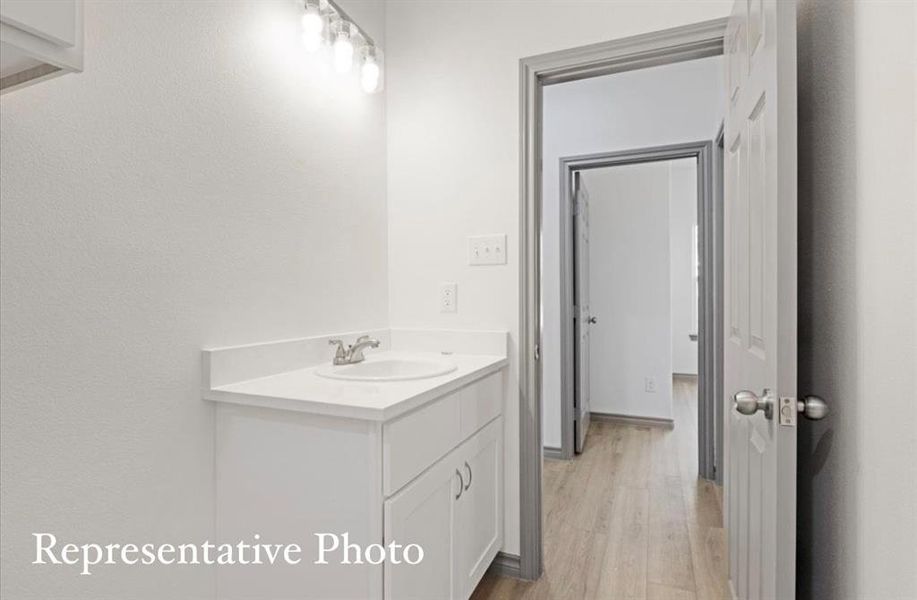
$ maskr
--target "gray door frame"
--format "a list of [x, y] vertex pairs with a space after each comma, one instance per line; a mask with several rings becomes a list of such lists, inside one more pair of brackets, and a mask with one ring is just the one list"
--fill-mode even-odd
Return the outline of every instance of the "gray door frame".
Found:
[[715, 379], [714, 361], [716, 342], [715, 324], [722, 319], [709, 319], [706, 315], [716, 315], [716, 268], [708, 268], [716, 261], [714, 244], [717, 233], [715, 223], [717, 210], [714, 200], [714, 141], [693, 142], [573, 156], [560, 158], [560, 241], [561, 313], [561, 457], [569, 459], [574, 456], [576, 415], [574, 382], [577, 376], [575, 357], [576, 342], [573, 322], [574, 274], [573, 261], [575, 240], [573, 234], [573, 179], [575, 174], [590, 170], [635, 164], [690, 158], [696, 158], [697, 180], [697, 216], [700, 260], [701, 264], [698, 333], [698, 367], [699, 379], [698, 402], [698, 472], [703, 478], [714, 479], [715, 453], [716, 412]]
[[537, 579], [543, 573], [542, 520], [541, 339], [541, 255], [542, 89], [547, 85], [718, 55], [722, 54], [726, 19], [719, 19], [521, 59], [519, 64], [520, 82], [520, 326], [519, 334], [520, 438], [520, 542], [519, 575], [527, 579]]

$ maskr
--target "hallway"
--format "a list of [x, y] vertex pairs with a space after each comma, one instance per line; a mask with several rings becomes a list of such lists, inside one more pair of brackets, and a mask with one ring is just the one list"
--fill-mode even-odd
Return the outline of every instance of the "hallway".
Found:
[[538, 582], [526, 582], [487, 574], [473, 596], [473, 600], [510, 600], [521, 599], [570, 600], [591, 599], [702, 600], [730, 598], [727, 580], [728, 557], [725, 532], [722, 526], [722, 491], [710, 482], [697, 479], [697, 441], [696, 378], [678, 377], [674, 378], [675, 430], [593, 420], [584, 453], [572, 461], [544, 459], [544, 532], [545, 572]]

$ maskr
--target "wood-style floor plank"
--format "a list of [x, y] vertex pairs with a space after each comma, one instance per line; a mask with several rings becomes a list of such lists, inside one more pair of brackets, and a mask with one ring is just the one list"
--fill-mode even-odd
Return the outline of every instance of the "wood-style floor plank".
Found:
[[681, 482], [677, 479], [664, 485], [656, 485], [650, 489], [650, 511], [647, 578], [648, 582], [689, 590], [695, 590], [695, 582], [690, 542]]
[[648, 545], [648, 524], [649, 490], [644, 487], [624, 487], [614, 490], [614, 510], [610, 525], [610, 532], [603, 562], [598, 594], [603, 598], [641, 599], [646, 597], [646, 584]]
[[722, 490], [714, 484], [697, 478], [697, 433], [696, 380], [677, 376], [674, 381], [675, 426], [673, 430], [603, 421], [592, 422], [584, 453], [571, 461], [545, 459], [543, 475], [544, 542], [545, 574], [535, 583], [487, 574], [472, 596], [473, 600], [590, 600], [594, 599], [701, 600], [729, 598], [727, 578], [728, 558], [722, 515]]
[[649, 583], [647, 589], [647, 600], [702, 600], [704, 599], [698, 598], [694, 592], [659, 584]]
[[698, 598], [714, 600], [731, 600], [728, 582], [728, 557], [726, 531], [721, 527], [703, 527], [689, 524], [689, 534], [691, 542], [691, 554], [696, 574], [696, 594]]

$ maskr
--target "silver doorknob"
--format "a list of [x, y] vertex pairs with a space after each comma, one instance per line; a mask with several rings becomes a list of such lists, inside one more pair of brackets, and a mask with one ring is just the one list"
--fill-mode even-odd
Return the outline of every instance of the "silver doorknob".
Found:
[[763, 411], [767, 419], [771, 419], [773, 411], [773, 399], [770, 397], [769, 390], [764, 390], [764, 398], [760, 398], [753, 392], [747, 390], [743, 390], [736, 393], [733, 398], [736, 411], [744, 415], [752, 415], [759, 411]]
[[597, 322], [597, 318], [593, 316], [587, 319], [587, 322], [590, 324], [596, 324]]
[[821, 397], [810, 395], [801, 400], [797, 400], [797, 410], [807, 418], [811, 420], [819, 420], [824, 418], [828, 415], [829, 411], [828, 405]]

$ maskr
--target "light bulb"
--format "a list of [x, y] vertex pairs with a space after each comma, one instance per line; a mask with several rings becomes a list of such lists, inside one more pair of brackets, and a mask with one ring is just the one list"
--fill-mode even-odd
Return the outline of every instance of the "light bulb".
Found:
[[316, 34], [304, 31], [301, 37], [302, 43], [305, 49], [309, 52], [315, 52], [321, 47], [322, 41], [321, 33]]
[[318, 35], [324, 30], [324, 22], [318, 10], [314, 8], [308, 8], [301, 19], [302, 27], [304, 33]]
[[335, 70], [339, 73], [347, 73], [351, 70], [353, 61], [354, 48], [349, 35], [343, 32], [339, 32], [336, 37], [333, 45], [334, 63]]
[[302, 17], [301, 21], [303, 33], [302, 34], [302, 42], [307, 51], [312, 52], [318, 50], [322, 42], [322, 35], [325, 25], [324, 19], [321, 14], [319, 2], [307, 1], [305, 7], [305, 12]]
[[374, 57], [368, 56], [364, 61], [361, 71], [361, 82], [363, 90], [368, 93], [374, 93], [378, 88], [380, 76], [380, 68]]

